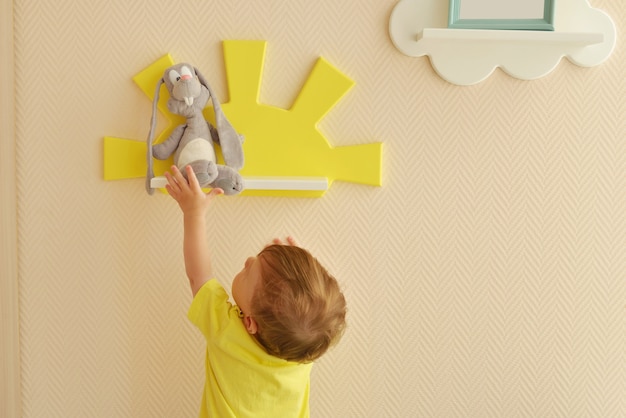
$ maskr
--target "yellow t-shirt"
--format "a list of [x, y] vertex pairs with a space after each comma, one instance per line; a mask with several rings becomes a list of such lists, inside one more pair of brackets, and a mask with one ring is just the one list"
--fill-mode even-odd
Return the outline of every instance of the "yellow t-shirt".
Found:
[[190, 307], [188, 314], [190, 321], [200, 329], [207, 341], [206, 360], [206, 380], [200, 413], [200, 417], [224, 418], [267, 417], [276, 418], [309, 417], [309, 391], [311, 364], [298, 364], [269, 355], [245, 329], [237, 308], [229, 303], [227, 292], [214, 278], [207, 282], [197, 293]]

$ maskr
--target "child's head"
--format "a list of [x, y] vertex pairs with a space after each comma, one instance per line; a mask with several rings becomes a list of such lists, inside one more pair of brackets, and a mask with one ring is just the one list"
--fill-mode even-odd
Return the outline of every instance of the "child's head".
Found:
[[[255, 286], [251, 294], [240, 296], [246, 291], [252, 289], [242, 289], [244, 280], [236, 278], [233, 284], [234, 298], [248, 299], [250, 305], [246, 307], [244, 322], [248, 320], [247, 327], [269, 354], [288, 360], [305, 363], [316, 360], [341, 338], [345, 326], [346, 302], [337, 282], [308, 251], [298, 247], [289, 245], [271, 245], [262, 250], [257, 257], [246, 263], [247, 274], [259, 276], [249, 282]], [[254, 321], [253, 327], [249, 327], [249, 321]]]

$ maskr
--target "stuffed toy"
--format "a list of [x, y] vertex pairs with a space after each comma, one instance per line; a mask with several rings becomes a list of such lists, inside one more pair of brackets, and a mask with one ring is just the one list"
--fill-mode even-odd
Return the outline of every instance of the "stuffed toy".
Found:
[[[147, 141], [147, 159], [148, 167], [146, 187], [149, 194], [155, 192], [150, 183], [153, 176], [153, 157], [163, 161], [174, 154], [174, 164], [185, 174], [184, 166], [191, 165], [201, 187], [221, 188], [227, 196], [237, 194], [243, 190], [243, 181], [238, 171], [243, 167], [244, 157], [242, 145], [243, 137], [236, 132], [221, 110], [221, 106], [203, 75], [194, 67], [184, 62], [167, 68], [163, 76], [157, 83], [153, 106], [150, 131]], [[168, 111], [186, 118], [186, 124], [177, 126], [166, 140], [156, 145], [152, 145], [156, 121], [157, 106], [160, 89], [164, 82], [170, 95], [167, 105]], [[215, 128], [206, 120], [202, 112], [211, 98], [215, 117]], [[220, 145], [225, 164], [217, 164], [213, 142]]]

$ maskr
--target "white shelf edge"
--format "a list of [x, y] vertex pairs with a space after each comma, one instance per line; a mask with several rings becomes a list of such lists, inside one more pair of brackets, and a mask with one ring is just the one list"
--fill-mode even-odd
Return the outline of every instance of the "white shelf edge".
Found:
[[540, 42], [563, 43], [577, 45], [590, 45], [602, 43], [604, 40], [604, 33], [598, 33], [542, 31], [522, 30], [489, 30], [467, 29], [437, 28], [424, 28], [417, 36], [416, 42], [422, 39], [453, 40], [457, 41], [468, 40], [493, 41], [508, 41]]
[[[328, 179], [324, 177], [289, 177], [257, 176], [255, 177], [244, 177], [244, 188], [250, 190], [289, 190], [312, 191], [323, 191], [329, 188]], [[160, 188], [164, 188], [167, 183], [165, 176], [158, 176], [151, 179], [150, 186], [155, 189]]]
[[154, 189], [160, 188], [164, 188], [168, 184], [167, 179], [163, 176], [156, 176], [158, 177], [153, 177], [150, 181], [150, 187]]
[[316, 191], [321, 191], [328, 190], [328, 179], [325, 177], [277, 177], [268, 176], [264, 177], [244, 177], [244, 181], [245, 189], [254, 190], [293, 190]]

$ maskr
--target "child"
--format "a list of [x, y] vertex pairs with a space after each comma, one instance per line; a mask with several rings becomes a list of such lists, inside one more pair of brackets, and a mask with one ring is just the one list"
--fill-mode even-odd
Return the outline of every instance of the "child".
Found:
[[206, 379], [200, 416], [221, 418], [234, 417], [309, 417], [309, 386], [312, 363], [338, 342], [344, 330], [346, 309], [345, 300], [335, 279], [305, 250], [296, 246], [293, 238], [287, 238], [287, 245], [281, 245], [280, 239], [266, 247], [256, 256], [248, 258], [242, 271], [237, 274], [232, 283], [232, 295], [237, 306], [231, 306], [225, 289], [214, 279], [205, 232], [205, 214], [214, 197], [222, 193], [222, 189], [212, 189], [207, 195], [203, 192], [191, 168], [185, 167], [188, 182], [174, 165], [171, 173], [166, 173], [168, 193], [177, 201], [183, 213], [184, 227], [183, 251], [186, 271], [194, 298], [188, 313], [189, 320], [204, 334], [207, 342], [206, 359]]

